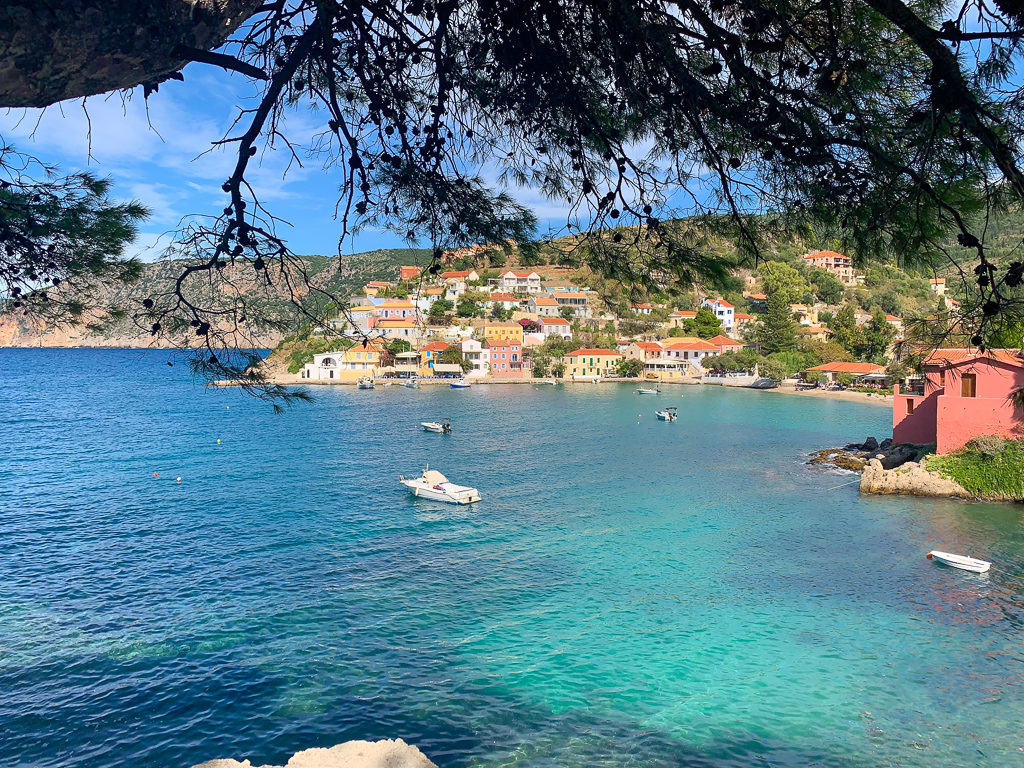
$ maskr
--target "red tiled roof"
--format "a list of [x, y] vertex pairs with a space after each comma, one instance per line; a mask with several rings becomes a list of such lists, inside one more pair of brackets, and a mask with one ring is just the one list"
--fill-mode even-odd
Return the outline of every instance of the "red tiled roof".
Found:
[[464, 271], [454, 271], [444, 272], [439, 276], [443, 279], [460, 278], [465, 278], [474, 271], [472, 270], [468, 270]]
[[694, 311], [678, 310], [672, 313], [673, 315], [680, 316], [688, 318], [695, 318], [697, 313]]
[[507, 271], [500, 276], [504, 277], [508, 275], [512, 275], [516, 277], [526, 278], [537, 273], [533, 272], [521, 272]]
[[821, 371], [838, 373], [847, 372], [845, 373], [864, 374], [884, 371], [884, 366], [869, 363], [853, 362], [835, 362], [823, 364], [806, 369], [812, 371]]
[[698, 351], [702, 350], [711, 351], [720, 350], [720, 346], [704, 341], [699, 341], [673, 345], [671, 349], [678, 349]]
[[885, 317], [886, 320], [892, 322], [901, 322], [903, 321], [899, 318], [895, 316], [890, 314], [886, 314]]
[[505, 292], [495, 292], [490, 294], [490, 301], [507, 301], [514, 302], [518, 301], [513, 295]]
[[837, 258], [849, 260], [849, 257], [830, 250], [820, 251], [803, 256], [805, 260], [824, 258], [832, 259]]
[[558, 306], [558, 302], [554, 298], [538, 297], [533, 299], [536, 306]]
[[745, 313], [735, 312], [734, 315], [734, 320], [751, 320], [756, 319], [750, 315]]
[[542, 318], [539, 322], [543, 325], [571, 325], [569, 321], [561, 318]]
[[933, 352], [923, 361], [925, 365], [945, 366], [976, 359], [993, 359], [1014, 365], [1024, 365], [1024, 355], [1017, 349], [997, 349], [989, 350], [984, 353], [968, 349], [938, 349]]
[[410, 266], [404, 265], [400, 267], [400, 279], [404, 280], [416, 277], [422, 272], [422, 268], [417, 266]]
[[716, 303], [723, 307], [728, 308], [733, 308], [733, 305], [723, 299], [720, 298], [712, 300], [707, 300], [714, 305]]
[[635, 303], [628, 305], [632, 308], [648, 308], [653, 309], [653, 305], [646, 303]]
[[708, 340], [709, 343], [719, 346], [743, 346], [743, 342], [728, 338], [721, 335], [718, 335]]
[[633, 342], [644, 351], [660, 351], [663, 349], [661, 345], [657, 343], [653, 342]]
[[756, 301], [767, 301], [767, 294], [759, 294], [751, 293], [746, 295], [747, 297]]
[[366, 284], [369, 287], [389, 287], [393, 284], [388, 281], [372, 281]]
[[447, 343], [442, 341], [435, 341], [427, 344], [421, 348], [421, 351], [442, 351], [447, 349], [451, 346]]
[[612, 356], [621, 357], [622, 355], [616, 351], [599, 348], [581, 348], [567, 354], [567, 356]]

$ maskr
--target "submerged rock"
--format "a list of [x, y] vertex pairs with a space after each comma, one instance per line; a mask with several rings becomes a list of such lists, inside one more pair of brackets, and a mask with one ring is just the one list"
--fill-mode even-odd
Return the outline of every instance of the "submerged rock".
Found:
[[[401, 739], [374, 741], [350, 741], [328, 748], [313, 748], [298, 752], [290, 758], [285, 766], [263, 766], [259, 768], [438, 768], [416, 746], [408, 744]], [[255, 768], [249, 760], [239, 761], [232, 759], [217, 759], [197, 765], [192, 768]]]
[[912, 495], [938, 497], [973, 498], [972, 494], [955, 481], [929, 471], [916, 462], [908, 462], [897, 468], [885, 469], [879, 459], [870, 459], [861, 477], [860, 491], [866, 493], [897, 495]]

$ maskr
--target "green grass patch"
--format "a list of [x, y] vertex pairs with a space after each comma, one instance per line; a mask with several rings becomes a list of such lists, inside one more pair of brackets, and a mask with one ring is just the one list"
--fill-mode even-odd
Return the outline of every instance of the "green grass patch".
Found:
[[924, 468], [956, 481], [970, 492], [986, 498], [1024, 499], [1024, 441], [1010, 441], [990, 436], [983, 436], [972, 441], [964, 448], [949, 455], [928, 457]]

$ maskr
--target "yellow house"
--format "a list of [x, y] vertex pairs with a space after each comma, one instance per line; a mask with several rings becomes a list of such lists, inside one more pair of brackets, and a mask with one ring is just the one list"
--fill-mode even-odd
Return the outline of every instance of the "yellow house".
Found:
[[508, 341], [517, 343], [522, 345], [523, 341], [523, 328], [519, 323], [511, 322], [486, 323], [483, 327], [484, 339], [490, 341]]
[[372, 341], [365, 346], [358, 344], [346, 350], [315, 355], [312, 361], [306, 364], [300, 374], [301, 378], [315, 381], [338, 382], [354, 382], [363, 377], [372, 377], [379, 374], [384, 346], [380, 342]]
[[419, 324], [407, 320], [395, 319], [385, 319], [377, 321], [373, 328], [373, 332], [378, 334], [387, 339], [403, 339], [414, 345], [419, 341], [422, 335], [421, 328]]
[[613, 350], [598, 348], [581, 348], [569, 353], [562, 358], [565, 369], [564, 377], [573, 379], [602, 377], [617, 372], [617, 363], [624, 357], [619, 353]]
[[364, 288], [364, 294], [368, 297], [375, 297], [384, 290], [393, 286], [389, 281], [370, 281]]

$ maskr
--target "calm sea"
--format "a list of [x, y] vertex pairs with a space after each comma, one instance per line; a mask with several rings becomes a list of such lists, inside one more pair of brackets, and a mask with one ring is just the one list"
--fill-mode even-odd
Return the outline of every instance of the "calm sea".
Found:
[[[658, 397], [636, 397], [629, 386], [481, 387], [470, 389], [317, 389], [316, 400], [281, 414], [235, 390], [205, 390], [160, 352], [0, 349], [0, 762], [9, 767], [185, 766], [218, 756], [282, 764], [293, 751], [360, 738], [404, 737], [445, 768], [613, 766], [1021, 766], [1024, 761], [1024, 534], [1020, 507], [859, 496], [851, 476], [805, 467], [801, 460], [809, 450], [891, 433], [889, 410], [875, 406], [715, 388], [670, 388]], [[427, 464], [480, 489], [485, 501], [467, 510], [412, 499], [396, 481]], [[994, 560], [987, 577], [946, 569], [923, 558], [934, 547]], [[450, 416], [452, 436], [423, 433], [419, 421]], [[677, 423], [655, 422], [656, 406], [678, 405]]]

